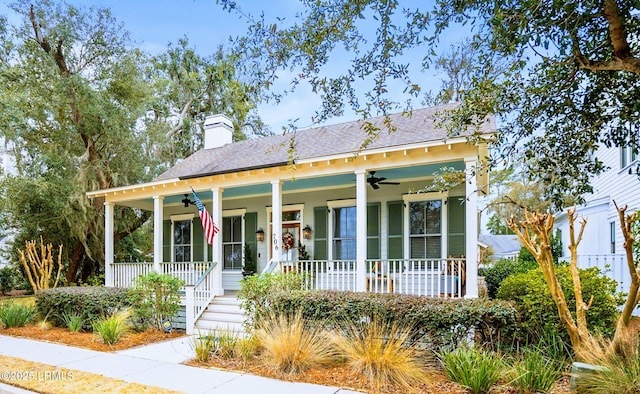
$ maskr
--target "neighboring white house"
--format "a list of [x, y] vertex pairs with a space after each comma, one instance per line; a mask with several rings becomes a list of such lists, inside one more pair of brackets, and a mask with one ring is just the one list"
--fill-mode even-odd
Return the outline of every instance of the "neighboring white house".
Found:
[[[623, 240], [618, 213], [614, 205], [614, 201], [620, 206], [628, 206], [628, 213], [640, 209], [640, 180], [635, 172], [638, 165], [640, 157], [629, 148], [605, 147], [601, 146], [595, 154], [609, 169], [592, 179], [593, 193], [585, 196], [586, 202], [577, 208], [578, 219], [584, 217], [587, 221], [582, 240], [578, 247], [579, 263], [580, 268], [595, 266], [600, 268], [609, 276], [620, 282], [619, 291], [626, 291], [630, 280], [624, 255]], [[567, 259], [570, 254], [568, 249], [569, 241], [569, 226], [566, 209], [555, 217], [555, 227], [560, 229], [563, 248], [563, 255]], [[576, 223], [576, 230], [580, 226]]]
[[479, 234], [479, 245], [485, 250], [490, 248], [492, 253], [491, 258], [494, 262], [501, 259], [517, 260], [522, 244], [516, 235], [505, 235], [483, 234]]

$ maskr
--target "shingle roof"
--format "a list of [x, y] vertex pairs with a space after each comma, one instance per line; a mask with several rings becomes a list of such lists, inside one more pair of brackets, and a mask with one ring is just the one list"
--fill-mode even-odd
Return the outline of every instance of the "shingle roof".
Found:
[[517, 235], [502, 235], [484, 234], [480, 234], [478, 239], [481, 242], [493, 248], [495, 254], [500, 255], [518, 252], [521, 249], [522, 245]]
[[[283, 165], [290, 160], [288, 149], [293, 134], [286, 134], [242, 141], [211, 149], [205, 149], [198, 151], [159, 176], [156, 180], [183, 178], [238, 171], [243, 169], [260, 168]], [[367, 146], [366, 150], [443, 140], [448, 136], [445, 130], [434, 125], [437, 112], [453, 108], [453, 103], [439, 106], [414, 110], [409, 117], [400, 113], [389, 116], [397, 131], [387, 133], [383, 117], [371, 118], [367, 120], [381, 130], [377, 137]], [[352, 153], [358, 151], [369, 135], [361, 128], [363, 121], [349, 122], [296, 131], [294, 140], [295, 144], [295, 155], [298, 160]], [[482, 133], [490, 133], [496, 131], [492, 116], [482, 126]]]

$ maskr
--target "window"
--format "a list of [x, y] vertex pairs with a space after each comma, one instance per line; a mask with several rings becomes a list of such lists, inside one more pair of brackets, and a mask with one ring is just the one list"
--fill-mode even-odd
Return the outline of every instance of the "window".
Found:
[[188, 262], [192, 260], [191, 255], [191, 245], [192, 241], [191, 236], [191, 228], [192, 220], [179, 220], [173, 221], [173, 262]]
[[332, 222], [333, 226], [332, 237], [332, 258], [336, 260], [355, 260], [356, 256], [356, 206], [351, 206], [349, 207], [337, 207], [332, 210], [333, 214]]
[[615, 235], [616, 229], [615, 222], [610, 222], [610, 252], [611, 254], [615, 254], [616, 253], [615, 240]]
[[437, 259], [441, 258], [442, 250], [442, 231], [441, 227], [442, 209], [442, 200], [432, 200], [430, 201], [415, 201], [409, 203], [409, 257], [412, 259]]
[[242, 268], [243, 249], [242, 228], [242, 216], [229, 216], [227, 217], [223, 217], [222, 233], [223, 255], [224, 263], [223, 268], [226, 270], [241, 270]]
[[620, 168], [621, 170], [628, 166], [629, 165], [637, 161], [638, 157], [638, 153], [637, 150], [629, 147], [621, 147], [620, 150]]

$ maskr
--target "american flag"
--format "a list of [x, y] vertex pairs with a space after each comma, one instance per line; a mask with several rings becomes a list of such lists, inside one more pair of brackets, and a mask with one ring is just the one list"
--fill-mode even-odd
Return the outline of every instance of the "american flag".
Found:
[[194, 197], [195, 203], [199, 212], [200, 219], [201, 221], [208, 244], [212, 245], [213, 243], [215, 234], [219, 232], [219, 229], [214, 222], [211, 216], [206, 209], [204, 205], [198, 197], [192, 187], [192, 193]]

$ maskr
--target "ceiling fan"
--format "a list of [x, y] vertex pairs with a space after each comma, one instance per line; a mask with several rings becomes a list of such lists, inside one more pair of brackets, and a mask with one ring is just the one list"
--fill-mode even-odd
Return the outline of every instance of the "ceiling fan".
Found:
[[196, 203], [188, 198], [188, 194], [184, 194], [185, 198], [180, 201], [183, 203], [185, 208], [188, 208], [190, 204], [191, 205], [196, 205], [194, 204]]
[[367, 179], [367, 181], [373, 189], [379, 189], [379, 185], [398, 185], [401, 183], [397, 182], [386, 182], [384, 181], [388, 178], [384, 177], [375, 177], [375, 171], [370, 171], [369, 174], [370, 175]]

